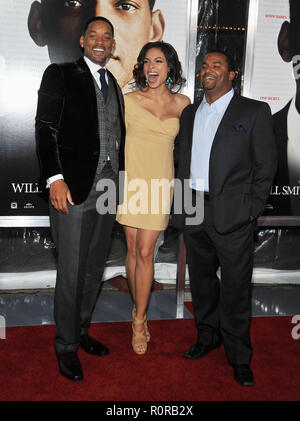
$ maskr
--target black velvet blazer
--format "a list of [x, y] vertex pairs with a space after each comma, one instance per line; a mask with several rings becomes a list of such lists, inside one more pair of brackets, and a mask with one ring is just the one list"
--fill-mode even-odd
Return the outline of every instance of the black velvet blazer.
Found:
[[[41, 170], [41, 178], [44, 189], [46, 179], [54, 175], [61, 173], [71, 192], [72, 197], [75, 204], [80, 204], [86, 199], [89, 193], [94, 179], [100, 152], [96, 95], [92, 74], [82, 56], [77, 62], [58, 64], [52, 64], [45, 70], [38, 94], [38, 101], [36, 117], [36, 135], [37, 149]], [[110, 72], [116, 90], [119, 106], [121, 133], [121, 138], [119, 142], [119, 169], [124, 171], [124, 150], [125, 136], [124, 103], [122, 92], [115, 78]]]

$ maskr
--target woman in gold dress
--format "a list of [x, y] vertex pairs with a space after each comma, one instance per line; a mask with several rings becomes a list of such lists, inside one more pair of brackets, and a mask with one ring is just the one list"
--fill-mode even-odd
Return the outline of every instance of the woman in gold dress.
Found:
[[[176, 51], [170, 44], [162, 42], [153, 42], [145, 45], [140, 52], [133, 74], [137, 90], [125, 95], [125, 117], [126, 125], [125, 168], [126, 174], [125, 179], [124, 202], [118, 209], [117, 221], [124, 226], [127, 244], [126, 271], [134, 304], [132, 314], [133, 320], [132, 327], [133, 333], [132, 342], [133, 350], [140, 355], [146, 352], [150, 336], [147, 324], [146, 312], [154, 274], [154, 248], [160, 232], [166, 229], [168, 223], [173, 194], [172, 184], [174, 177], [174, 170], [173, 153], [174, 141], [179, 129], [179, 119], [182, 111], [190, 102], [188, 97], [178, 93], [184, 81], [180, 64]], [[172, 91], [176, 88], [177, 92]]]

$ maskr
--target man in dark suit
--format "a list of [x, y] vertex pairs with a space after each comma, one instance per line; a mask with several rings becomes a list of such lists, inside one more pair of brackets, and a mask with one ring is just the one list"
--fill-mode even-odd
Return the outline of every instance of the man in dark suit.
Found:
[[[124, 167], [124, 141], [125, 133], [123, 96], [115, 78], [105, 67], [110, 58], [115, 46], [113, 25], [106, 18], [96, 17], [88, 21], [79, 42], [84, 51], [84, 56], [76, 62], [50, 65], [44, 73], [39, 91], [36, 124], [37, 147], [41, 168], [42, 177], [49, 187], [50, 199], [50, 223], [58, 255], [57, 276], [54, 301], [54, 310], [56, 325], [55, 347], [61, 374], [72, 380], [79, 380], [84, 377], [76, 351], [79, 345], [88, 353], [100, 356], [108, 354], [108, 348], [88, 335], [88, 329], [98, 295], [114, 222], [116, 209], [116, 188], [118, 181], [118, 171]], [[104, 195], [108, 202], [108, 208], [100, 205]], [[99, 183], [108, 187], [108, 191], [100, 192]]]
[[[274, 137], [271, 112], [267, 104], [240, 96], [234, 93], [231, 85], [235, 75], [230, 58], [222, 52], [214, 51], [205, 56], [201, 71], [201, 80], [204, 90], [204, 96], [200, 105], [196, 103], [185, 108], [181, 116], [179, 132], [175, 148], [175, 158], [178, 162], [177, 178], [182, 182], [190, 180], [189, 186], [194, 198], [204, 195], [204, 218], [202, 223], [192, 224], [186, 220], [187, 212], [172, 215], [172, 225], [178, 228], [184, 226], [183, 230], [187, 253], [187, 262], [198, 336], [197, 343], [184, 353], [184, 357], [193, 359], [202, 358], [210, 351], [219, 347], [223, 341], [229, 364], [234, 368], [234, 377], [240, 385], [254, 385], [254, 378], [250, 366], [252, 350], [250, 341], [249, 326], [251, 311], [251, 298], [250, 294], [253, 260], [252, 254], [253, 236], [252, 223], [264, 209], [275, 171], [277, 155]], [[197, 183], [200, 179], [204, 184], [204, 193], [197, 190]], [[221, 268], [221, 283], [216, 273], [219, 267]]]

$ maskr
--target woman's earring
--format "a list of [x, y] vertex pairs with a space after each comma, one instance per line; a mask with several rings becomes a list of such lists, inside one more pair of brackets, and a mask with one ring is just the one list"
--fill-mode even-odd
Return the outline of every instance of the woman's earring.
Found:
[[169, 75], [166, 81], [166, 85], [168, 85], [168, 88], [171, 89], [173, 81], [171, 77]]
[[148, 81], [146, 77], [145, 76], [145, 81], [146, 87], [150, 86], [148, 85]]

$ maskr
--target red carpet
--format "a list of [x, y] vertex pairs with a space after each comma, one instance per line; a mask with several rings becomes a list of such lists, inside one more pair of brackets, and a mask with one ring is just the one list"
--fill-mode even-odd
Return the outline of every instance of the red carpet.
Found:
[[127, 322], [93, 324], [90, 333], [109, 347], [111, 351], [110, 355], [102, 358], [85, 354], [81, 349], [79, 353], [85, 377], [82, 382], [74, 383], [62, 377], [58, 372], [53, 346], [54, 326], [22, 327], [7, 328], [5, 340], [0, 340], [0, 374], [1, 378], [0, 401], [7, 401], [297, 401], [300, 396], [300, 341], [291, 338], [291, 317], [268, 317], [264, 318], [253, 318], [251, 328], [254, 352], [252, 367], [255, 375], [256, 385], [251, 388], [242, 388], [233, 379], [232, 370], [227, 363], [223, 347], [210, 353], [206, 358], [197, 361], [187, 360], [182, 357], [182, 353], [195, 341], [196, 334], [193, 320], [149, 321], [152, 339], [146, 356], [136, 356], [131, 349], [131, 325]]

